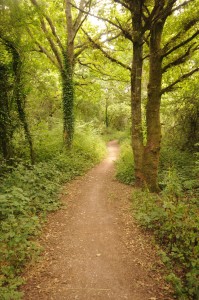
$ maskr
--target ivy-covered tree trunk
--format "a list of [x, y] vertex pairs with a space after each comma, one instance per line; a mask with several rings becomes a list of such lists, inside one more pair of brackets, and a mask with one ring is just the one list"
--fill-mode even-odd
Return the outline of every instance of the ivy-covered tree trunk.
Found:
[[20, 55], [18, 51], [14, 46], [10, 44], [9, 46], [11, 50], [13, 59], [13, 63], [14, 81], [13, 100], [14, 100], [17, 106], [17, 107], [19, 118], [23, 126], [26, 138], [29, 145], [31, 163], [34, 164], [35, 158], [32, 139], [30, 132], [29, 127], [24, 108], [24, 99], [25, 101], [24, 87], [22, 81], [22, 63]]
[[0, 68], [0, 147], [2, 155], [5, 160], [9, 160], [12, 156], [12, 134], [10, 118], [9, 104], [8, 95], [9, 88], [8, 79], [8, 73], [7, 66], [1, 63]]
[[72, 67], [68, 58], [67, 55], [63, 54], [64, 60], [63, 67], [61, 71], [62, 83], [62, 87], [63, 107], [63, 128], [64, 144], [70, 149], [72, 145], [73, 140], [74, 128], [74, 115], [73, 111], [74, 103], [74, 95], [73, 80], [73, 76]]
[[62, 51], [63, 57], [63, 66], [61, 70], [62, 81], [63, 103], [63, 117], [64, 143], [67, 147], [69, 149], [72, 147], [74, 131], [74, 92], [73, 79], [74, 57], [74, 41], [75, 35], [71, 9], [72, 9], [70, 0], [65, 0], [65, 8], [66, 20], [67, 34], [66, 47], [65, 51]]
[[[54, 1], [54, 8], [58, 9], [63, 8], [65, 15], [65, 19], [56, 17], [55, 18], [50, 16], [50, 11], [54, 12], [49, 8], [45, 9], [44, 2], [36, 0], [30, 0], [30, 1], [38, 13], [38, 17], [40, 24], [41, 32], [44, 38], [41, 42], [34, 37], [32, 22], [27, 31], [41, 52], [57, 67], [61, 75], [62, 85], [63, 122], [63, 136], [64, 144], [67, 148], [71, 148], [72, 146], [74, 131], [74, 96], [73, 73], [75, 62], [78, 56], [87, 48], [86, 45], [79, 40], [77, 44], [80, 44], [75, 48], [75, 43], [76, 37], [80, 29], [87, 18], [91, 8], [91, 4], [92, 0], [81, 0], [77, 2], [69, 0], [64, 0], [62, 5], [56, 5], [56, 1]], [[57, 16], [63, 14], [61, 13], [57, 11]], [[51, 6], [53, 7], [53, 1]], [[77, 8], [77, 11], [73, 13]]]
[[158, 181], [158, 171], [160, 150], [161, 138], [160, 108], [161, 100], [162, 67], [161, 44], [161, 39], [163, 27], [164, 22], [159, 22], [155, 24], [151, 30], [150, 47], [149, 74], [148, 95], [148, 99], [146, 107], [146, 115], [147, 137], [147, 142], [144, 148], [143, 159], [143, 170], [144, 180], [147, 187], [153, 192], [159, 192]]

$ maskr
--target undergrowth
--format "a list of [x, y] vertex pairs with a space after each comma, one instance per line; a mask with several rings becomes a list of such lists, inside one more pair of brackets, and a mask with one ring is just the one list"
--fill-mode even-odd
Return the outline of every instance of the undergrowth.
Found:
[[[73, 151], [64, 151], [52, 154], [50, 150], [50, 158], [47, 154], [48, 161], [44, 161], [44, 153], [42, 153], [42, 160], [33, 166], [21, 162], [16, 165], [7, 169], [7, 174], [2, 177], [0, 183], [0, 205], [1, 209], [0, 214], [0, 300], [14, 300], [21, 299], [21, 293], [16, 289], [21, 285], [23, 281], [20, 275], [22, 268], [27, 261], [33, 260], [37, 257], [41, 250], [34, 237], [40, 232], [42, 223], [44, 222], [46, 214], [59, 208], [60, 204], [58, 197], [58, 193], [62, 184], [85, 172], [90, 167], [100, 161], [105, 152], [105, 146], [97, 135], [89, 130], [79, 130], [75, 138]], [[6, 167], [4, 165], [4, 172]]]
[[[153, 232], [157, 242], [160, 246], [160, 254], [163, 261], [168, 268], [168, 275], [166, 279], [173, 284], [178, 299], [183, 300], [199, 300], [199, 205], [198, 201], [199, 195], [199, 188], [198, 173], [199, 169], [198, 156], [193, 154], [169, 148], [163, 148], [161, 153], [160, 172], [159, 177], [163, 190], [160, 195], [151, 194], [148, 191], [134, 190], [132, 203], [133, 207], [133, 213], [138, 222], [144, 227]], [[121, 145], [121, 153], [117, 165], [117, 173], [116, 177], [121, 181], [128, 184], [132, 184], [134, 179], [133, 174], [133, 160], [130, 143], [126, 142]]]
[[165, 192], [160, 196], [154, 195], [146, 191], [135, 190], [133, 193], [133, 207], [134, 215], [141, 225], [152, 231], [161, 248], [160, 254], [163, 261], [169, 269], [169, 273], [166, 279], [171, 282], [174, 286], [176, 294], [180, 300], [191, 299], [199, 299], [199, 229], [199, 209], [196, 195], [192, 194], [184, 196], [179, 199], [177, 195]]
[[124, 140], [126, 141], [123, 141], [120, 147], [120, 153], [118, 161], [116, 163], [116, 178], [120, 181], [127, 184], [132, 184], [134, 180], [134, 166], [133, 155], [129, 140]]

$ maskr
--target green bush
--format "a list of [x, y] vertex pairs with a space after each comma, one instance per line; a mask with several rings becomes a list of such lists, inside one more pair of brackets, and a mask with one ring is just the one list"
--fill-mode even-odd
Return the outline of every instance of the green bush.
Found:
[[[163, 262], [169, 267], [169, 273], [166, 279], [174, 284], [177, 297], [182, 300], [191, 299], [199, 299], [199, 224], [198, 189], [199, 185], [198, 176], [198, 156], [172, 147], [164, 146], [161, 151], [159, 179], [163, 189], [162, 194], [158, 196], [145, 191], [135, 190], [133, 194], [133, 208], [134, 216], [142, 226], [153, 232], [162, 249], [160, 252]], [[130, 142], [127, 141], [121, 145], [121, 153], [117, 165], [117, 178], [121, 181], [128, 184], [134, 182], [133, 169], [133, 160]]]
[[173, 181], [168, 180], [167, 187], [164, 191], [161, 196], [154, 195], [146, 191], [134, 191], [133, 196], [133, 207], [134, 215], [141, 225], [153, 231], [156, 239], [163, 249], [160, 253], [163, 261], [167, 265], [170, 270], [170, 274], [167, 276], [167, 280], [173, 283], [178, 299], [198, 299], [199, 295], [199, 283], [198, 279], [199, 275], [199, 226], [198, 203], [194, 194], [183, 197], [175, 172], [172, 176]]
[[181, 182], [182, 187], [184, 190], [188, 190], [199, 187], [198, 176], [198, 172], [196, 168], [196, 155], [193, 154], [185, 151], [181, 151], [178, 149], [173, 147], [163, 146], [161, 150], [160, 160], [159, 177], [160, 185], [161, 183], [164, 187], [166, 185], [166, 181], [168, 178], [168, 172], [170, 172], [170, 170], [175, 170], [176, 173], [179, 181]]
[[116, 165], [116, 178], [122, 182], [128, 184], [132, 184], [134, 180], [134, 163], [132, 149], [128, 140], [126, 140], [126, 141], [122, 143], [120, 150], [120, 155]]
[[129, 137], [130, 130], [128, 127], [127, 129], [122, 131], [113, 129], [109, 127], [108, 128], [104, 128], [102, 131], [102, 135], [104, 140], [107, 142], [114, 140], [118, 140], [119, 143], [125, 142]]
[[[73, 150], [69, 151], [65, 150], [61, 152], [57, 152], [53, 142], [53, 150], [48, 150], [46, 161], [44, 161], [45, 155], [43, 151], [40, 157], [40, 162], [33, 166], [20, 162], [17, 166], [7, 167], [8, 173], [1, 178], [0, 187], [0, 288], [0, 299], [5, 300], [15, 300], [20, 299], [21, 295], [17, 290], [18, 286], [23, 282], [20, 277], [20, 273], [26, 261], [34, 258], [41, 250], [33, 238], [40, 232], [42, 223], [45, 219], [46, 214], [59, 208], [60, 204], [58, 194], [61, 184], [77, 176], [82, 174], [101, 159], [105, 153], [105, 145], [93, 130], [88, 129], [84, 131], [79, 130], [75, 137]], [[48, 147], [51, 147], [49, 142]]]

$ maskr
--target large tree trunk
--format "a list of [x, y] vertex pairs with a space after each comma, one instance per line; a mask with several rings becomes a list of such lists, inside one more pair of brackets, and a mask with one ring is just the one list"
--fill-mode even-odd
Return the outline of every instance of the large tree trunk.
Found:
[[160, 111], [161, 95], [162, 69], [161, 46], [161, 39], [163, 26], [163, 22], [161, 23], [159, 22], [153, 26], [151, 31], [150, 48], [149, 80], [148, 89], [148, 100], [146, 108], [146, 115], [147, 137], [147, 141], [146, 145], [144, 149], [143, 158], [143, 168], [144, 180], [146, 185], [150, 191], [155, 192], [159, 192], [158, 181], [158, 170], [160, 149], [161, 137]]
[[142, 56], [143, 48], [143, 43], [141, 29], [141, 7], [142, 5], [140, 1], [135, 1], [132, 8], [133, 13], [132, 16], [132, 25], [136, 33], [136, 37], [134, 37], [133, 48], [133, 58], [131, 74], [131, 97], [132, 119], [132, 145], [134, 157], [134, 167], [135, 175], [136, 183], [135, 181], [136, 186], [142, 186], [143, 179], [142, 168], [143, 152], [144, 148], [143, 143], [142, 118], [141, 107], [141, 98], [142, 78], [142, 74], [143, 60]]

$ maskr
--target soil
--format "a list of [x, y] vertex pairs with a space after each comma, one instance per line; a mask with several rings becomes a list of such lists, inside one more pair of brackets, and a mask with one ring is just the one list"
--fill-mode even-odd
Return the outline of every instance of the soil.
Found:
[[120, 183], [114, 177], [114, 163], [119, 152], [119, 147], [116, 141], [108, 143], [108, 157], [83, 176], [64, 186], [61, 200], [64, 204], [62, 209], [50, 215], [40, 240], [44, 250], [38, 262], [28, 266], [24, 276], [26, 283], [22, 288], [24, 295], [23, 300], [68, 300], [72, 299], [87, 300], [118, 300], [122, 299], [135, 300], [172, 300], [171, 289], [163, 279], [164, 267], [160, 261], [155, 247], [152, 238], [138, 226], [132, 217], [130, 200], [133, 188]]

